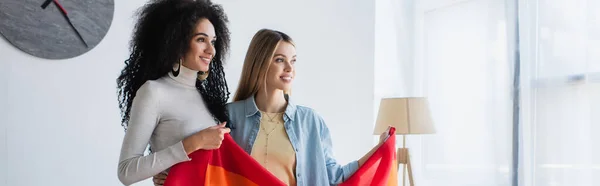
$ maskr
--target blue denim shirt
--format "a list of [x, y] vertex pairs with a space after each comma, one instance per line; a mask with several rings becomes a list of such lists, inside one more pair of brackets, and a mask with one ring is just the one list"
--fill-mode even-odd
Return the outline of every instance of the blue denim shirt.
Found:
[[[348, 179], [358, 168], [358, 161], [354, 161], [346, 165], [339, 165], [333, 156], [332, 145], [329, 130], [321, 117], [310, 108], [296, 105], [289, 101], [284, 114], [284, 126], [292, 145], [296, 152], [296, 165], [295, 169], [297, 186], [313, 186], [336, 185]], [[244, 100], [231, 103], [227, 106], [230, 120], [229, 122], [234, 128], [230, 134], [240, 147], [250, 154], [256, 138], [259, 131], [261, 115], [256, 105], [254, 96]]]

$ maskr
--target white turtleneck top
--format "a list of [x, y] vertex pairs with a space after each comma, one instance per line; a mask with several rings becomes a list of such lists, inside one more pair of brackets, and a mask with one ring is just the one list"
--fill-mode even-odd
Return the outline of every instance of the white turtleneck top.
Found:
[[[182, 66], [179, 74], [176, 78], [170, 71], [168, 75], [156, 80], [150, 80], [146, 82], [138, 89], [131, 108], [127, 131], [124, 138], [119, 159], [118, 172], [118, 178], [123, 184], [128, 185], [150, 178], [178, 163], [190, 160], [183, 147], [182, 140], [186, 137], [210, 126], [214, 126], [216, 122], [209, 112], [199, 92], [195, 87], [197, 72]], [[143, 153], [149, 143], [153, 152], [147, 155]]]

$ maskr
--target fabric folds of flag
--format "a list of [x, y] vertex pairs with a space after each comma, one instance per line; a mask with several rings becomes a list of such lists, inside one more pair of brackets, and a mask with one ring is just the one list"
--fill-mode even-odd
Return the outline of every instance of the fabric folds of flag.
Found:
[[[236, 186], [240, 185], [249, 186], [283, 186], [285, 184], [273, 175], [236, 144], [229, 134], [225, 134], [225, 137], [220, 148], [213, 150], [199, 150], [190, 154], [191, 161], [179, 163], [172, 167], [163, 186], [206, 186], [210, 185], [229, 186]], [[395, 128], [391, 128], [389, 132], [389, 136], [386, 140], [360, 168], [340, 186], [361, 186], [366, 185], [389, 186], [397, 186], [397, 164], [395, 146]]]
[[388, 134], [389, 136], [385, 141], [359, 169], [343, 183], [339, 185], [341, 186], [398, 186], [398, 173], [396, 152], [395, 128], [391, 127]]
[[213, 150], [199, 150], [190, 154], [191, 161], [179, 163], [170, 168], [166, 181], [163, 186], [210, 186], [214, 185], [223, 186], [238, 186], [242, 185], [247, 186], [267, 185], [271, 186], [286, 185], [269, 172], [236, 144], [229, 134], [225, 134], [225, 137], [220, 148]]

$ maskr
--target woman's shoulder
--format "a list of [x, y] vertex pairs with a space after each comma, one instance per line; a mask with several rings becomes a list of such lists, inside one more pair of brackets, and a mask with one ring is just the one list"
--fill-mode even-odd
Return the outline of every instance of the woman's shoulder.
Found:
[[297, 105], [296, 106], [296, 114], [295, 118], [303, 127], [311, 129], [318, 129], [322, 128], [325, 124], [323, 117], [319, 114], [319, 112], [312, 108], [307, 106]]
[[143, 95], [154, 97], [156, 97], [163, 91], [160, 89], [164, 89], [164, 85], [156, 80], [148, 80], [142, 84], [138, 89], [135, 94], [140, 96]]
[[242, 101], [237, 101], [231, 102], [226, 104], [226, 108], [227, 108], [229, 112], [235, 111], [239, 111], [244, 110], [244, 106], [245, 106], [244, 100], [240, 100]]
[[246, 115], [245, 110], [245, 104], [243, 100], [241, 101], [237, 101], [231, 102], [226, 104], [226, 108], [228, 113], [229, 121], [233, 123], [236, 123], [243, 120]]
[[316, 119], [321, 120], [321, 117], [316, 110], [310, 107], [301, 105], [296, 105], [296, 116], [299, 117], [303, 118]]
[[306, 106], [296, 105], [296, 120], [298, 125], [304, 129], [302, 130], [309, 132], [309, 136], [316, 137], [321, 137], [328, 134], [328, 129], [325, 121], [318, 111], [310, 107]]

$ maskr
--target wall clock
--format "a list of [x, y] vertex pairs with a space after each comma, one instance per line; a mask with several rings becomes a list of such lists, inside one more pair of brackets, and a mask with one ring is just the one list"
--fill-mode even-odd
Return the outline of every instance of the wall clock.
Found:
[[6, 40], [19, 49], [29, 54], [39, 57], [49, 59], [65, 59], [78, 56], [93, 49], [103, 38], [106, 34], [112, 22], [114, 11], [114, 0], [0, 0], [0, 32]]

